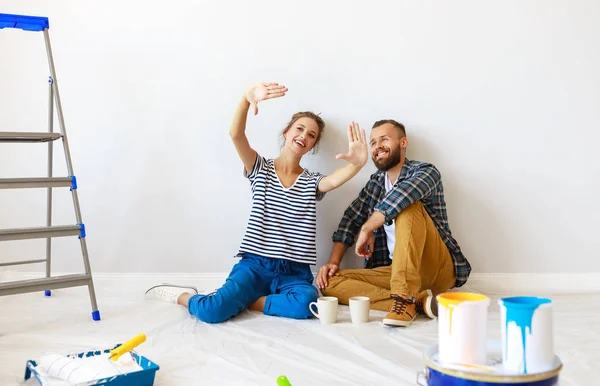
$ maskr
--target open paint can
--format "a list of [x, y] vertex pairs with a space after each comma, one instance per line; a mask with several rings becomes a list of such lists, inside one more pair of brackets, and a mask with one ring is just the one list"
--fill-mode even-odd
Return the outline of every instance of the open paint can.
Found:
[[425, 367], [417, 376], [417, 384], [423, 386], [543, 386], [557, 386], [559, 379], [559, 374], [563, 365], [557, 356], [553, 356], [550, 368], [546, 371], [524, 374], [517, 374], [504, 368], [502, 357], [502, 345], [500, 341], [487, 341], [486, 346], [486, 363], [482, 365], [458, 364], [449, 364], [441, 362], [439, 356], [439, 346], [435, 345], [426, 350], [424, 354]]
[[503, 349], [503, 366], [508, 371], [523, 374], [536, 373], [551, 370], [554, 356], [553, 337], [552, 302], [547, 298], [527, 296], [519, 297], [507, 297], [499, 300], [501, 315], [501, 334]]
[[486, 364], [487, 312], [491, 300], [486, 296], [481, 294], [464, 292], [448, 292], [437, 295], [438, 311], [439, 357], [441, 362], [451, 364], [459, 363], [463, 364], [482, 365]]

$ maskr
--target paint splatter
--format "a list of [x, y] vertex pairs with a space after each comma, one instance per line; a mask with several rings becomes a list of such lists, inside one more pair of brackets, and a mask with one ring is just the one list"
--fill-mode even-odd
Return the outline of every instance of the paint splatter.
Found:
[[505, 331], [507, 336], [505, 344], [505, 352], [508, 352], [508, 326], [510, 322], [514, 323], [520, 328], [521, 332], [523, 359], [523, 373], [527, 374], [527, 357], [526, 342], [527, 334], [532, 335], [532, 322], [533, 316], [536, 310], [540, 305], [550, 303], [550, 299], [534, 297], [513, 297], [501, 299], [506, 311]]
[[438, 304], [442, 306], [448, 310], [449, 327], [449, 335], [452, 335], [452, 331], [453, 313], [455, 308], [462, 303], [466, 302], [487, 301], [489, 299], [484, 295], [471, 293], [452, 292], [448, 293], [444, 293], [436, 297]]

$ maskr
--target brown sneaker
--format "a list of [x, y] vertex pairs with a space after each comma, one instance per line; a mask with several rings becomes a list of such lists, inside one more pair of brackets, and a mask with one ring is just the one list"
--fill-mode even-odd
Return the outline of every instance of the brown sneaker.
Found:
[[416, 316], [416, 307], [415, 303], [412, 298], [406, 295], [398, 295], [392, 294], [391, 296], [394, 300], [394, 304], [390, 312], [383, 320], [383, 324], [390, 326], [400, 326], [404, 327], [409, 326]]
[[438, 312], [438, 307], [436, 298], [432, 294], [432, 290], [425, 290], [418, 294], [415, 302], [417, 313], [423, 314], [432, 319], [437, 318]]

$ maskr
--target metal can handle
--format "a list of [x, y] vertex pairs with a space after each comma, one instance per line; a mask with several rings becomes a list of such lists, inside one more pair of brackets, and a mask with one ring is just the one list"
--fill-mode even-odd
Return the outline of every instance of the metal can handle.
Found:
[[[419, 386], [427, 386], [427, 381], [429, 378], [429, 373], [428, 368], [424, 368], [423, 371], [419, 371], [417, 374], [417, 377], [416, 381]], [[426, 383], [421, 383], [421, 381], [423, 381]]]

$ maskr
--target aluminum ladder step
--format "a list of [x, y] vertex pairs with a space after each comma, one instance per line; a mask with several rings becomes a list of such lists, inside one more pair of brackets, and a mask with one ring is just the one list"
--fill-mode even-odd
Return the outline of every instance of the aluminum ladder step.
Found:
[[6, 266], [10, 266], [19, 265], [30, 264], [45, 263], [49, 260], [45, 259], [37, 259], [33, 260], [13, 261], [12, 262], [0, 263], [0, 267]]
[[34, 239], [55, 237], [76, 236], [85, 237], [85, 226], [81, 223], [80, 225], [58, 226], [39, 227], [31, 228], [0, 229], [0, 241]]
[[75, 274], [73, 275], [67, 275], [45, 278], [0, 283], [0, 296], [5, 295], [19, 294], [23, 293], [32, 292], [43, 291], [61, 288], [81, 286], [92, 284], [92, 276], [85, 274]]
[[62, 187], [69, 187], [73, 189], [77, 188], [75, 177], [42, 177], [40, 178], [0, 178], [0, 189], [8, 189], [31, 188], [39, 188]]
[[47, 142], [56, 140], [62, 137], [62, 133], [46, 132], [0, 132], [0, 142], [14, 142], [18, 143], [29, 142]]

